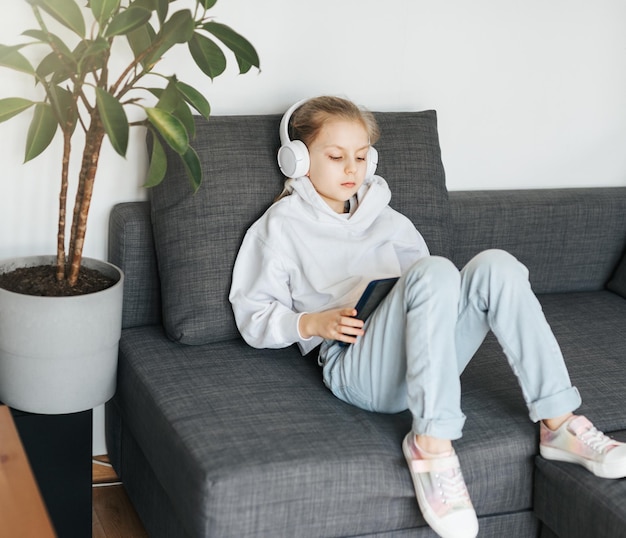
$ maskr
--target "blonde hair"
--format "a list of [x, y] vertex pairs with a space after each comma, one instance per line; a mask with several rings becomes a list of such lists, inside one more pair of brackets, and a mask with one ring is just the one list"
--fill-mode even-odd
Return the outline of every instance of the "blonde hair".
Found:
[[379, 127], [372, 113], [359, 107], [349, 100], [331, 96], [320, 96], [307, 101], [295, 110], [291, 117], [289, 130], [290, 140], [301, 140], [308, 147], [316, 137], [326, 122], [331, 119], [339, 119], [358, 122], [364, 127], [369, 137], [370, 144], [375, 144], [380, 135]]
[[[371, 112], [359, 107], [354, 103], [346, 99], [332, 96], [319, 96], [306, 101], [294, 111], [290, 119], [288, 131], [290, 140], [300, 140], [308, 147], [316, 138], [326, 122], [332, 119], [338, 119], [357, 122], [363, 126], [368, 134], [370, 144], [375, 144], [380, 136], [380, 130], [375, 118]], [[291, 190], [286, 186], [281, 193], [275, 200], [275, 202], [290, 194]]]

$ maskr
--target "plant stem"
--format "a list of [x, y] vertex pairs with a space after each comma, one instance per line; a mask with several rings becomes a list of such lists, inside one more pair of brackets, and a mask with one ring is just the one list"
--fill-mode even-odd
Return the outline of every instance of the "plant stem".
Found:
[[67, 203], [68, 177], [69, 173], [69, 159], [71, 152], [71, 139], [72, 133], [68, 130], [64, 130], [64, 137], [62, 166], [61, 185], [59, 200], [59, 210], [57, 240], [57, 254], [56, 277], [59, 282], [65, 278], [65, 268], [66, 264], [65, 247], [65, 234]]
[[79, 183], [75, 203], [69, 253], [69, 273], [67, 278], [70, 286], [74, 286], [78, 279], [80, 269], [88, 216], [96, 173], [102, 144], [105, 134], [97, 109], [93, 109], [91, 116], [91, 123], [86, 135], [85, 147], [79, 177]]

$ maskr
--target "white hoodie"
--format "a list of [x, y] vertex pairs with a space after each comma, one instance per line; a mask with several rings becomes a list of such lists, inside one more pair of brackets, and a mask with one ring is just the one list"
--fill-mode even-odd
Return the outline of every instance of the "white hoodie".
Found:
[[229, 297], [240, 333], [249, 345], [258, 348], [282, 348], [297, 342], [304, 355], [322, 342], [321, 337], [303, 338], [297, 329], [301, 314], [343, 307], [353, 307], [370, 280], [381, 278], [399, 276], [419, 259], [429, 254], [425, 241], [408, 218], [387, 206], [392, 195], [386, 182], [381, 176], [374, 176], [362, 186], [357, 194], [358, 205], [353, 213], [342, 215], [333, 211], [319, 195], [307, 177], [288, 181], [294, 192], [274, 204], [247, 231], [235, 262], [231, 289]]

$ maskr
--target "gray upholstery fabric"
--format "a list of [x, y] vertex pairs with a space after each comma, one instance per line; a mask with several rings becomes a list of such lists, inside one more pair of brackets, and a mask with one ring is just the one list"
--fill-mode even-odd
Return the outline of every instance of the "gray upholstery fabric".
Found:
[[[195, 148], [203, 165], [205, 181], [195, 196], [190, 190], [184, 168], [177, 157], [169, 155], [168, 176], [162, 184], [151, 190], [152, 216], [163, 298], [164, 325], [170, 338], [185, 344], [203, 344], [239, 337], [227, 299], [233, 262], [244, 233], [269, 205], [282, 188], [282, 177], [276, 163], [279, 116], [243, 116], [239, 117], [212, 117], [210, 121], [198, 120]], [[450, 216], [437, 132], [437, 119], [434, 111], [416, 113], [377, 113], [383, 135], [377, 147], [380, 153], [379, 173], [386, 175], [393, 192], [392, 205], [414, 219], [434, 253], [448, 254], [450, 250]]]
[[[187, 531], [173, 507], [169, 496], [155, 476], [154, 471], [146, 459], [142, 450], [125, 424], [118, 423], [119, 433], [124, 442], [119, 444], [116, 461], [112, 462], [120, 477], [123, 481], [125, 490], [132, 499], [135, 507], [150, 538], [188, 538], [192, 536]], [[107, 417], [119, 417], [113, 403], [107, 405]]]
[[626, 241], [626, 214], [624, 210], [626, 187], [599, 189], [557, 189], [513, 191], [450, 192], [450, 198], [455, 240], [454, 260], [460, 267], [478, 252], [487, 248], [501, 248], [512, 253], [529, 268], [531, 282], [536, 293], [599, 290], [604, 289], [624, 249]]
[[[410, 477], [401, 454], [401, 439], [411, 427], [409, 414], [385, 415], [366, 412], [340, 402], [322, 386], [320, 371], [313, 357], [301, 358], [295, 349], [256, 351], [238, 340], [201, 346], [184, 347], [169, 341], [156, 327], [126, 330], [121, 344], [120, 381], [116, 402], [167, 494], [178, 518], [191, 536], [349, 536], [424, 525], [416, 505]], [[492, 351], [467, 376], [484, 375], [488, 371], [501, 373], [501, 383], [509, 389], [494, 396], [499, 403], [484, 421], [473, 415], [471, 420], [483, 426], [489, 422], [491, 430], [462, 440], [457, 447], [468, 472], [468, 483], [480, 514], [530, 509], [531, 460], [536, 452], [536, 428], [524, 417], [525, 409], [504, 360]], [[468, 393], [466, 407], [470, 415], [482, 407], [483, 391]], [[508, 440], [493, 449], [488, 445], [503, 432]], [[518, 417], [511, 421], [511, 411]]]
[[[327, 531], [327, 535], [346, 535], [346, 526], [356, 525], [324, 491], [334, 481], [342, 488], [349, 484], [369, 486], [353, 500], [365, 512], [373, 512], [374, 504], [367, 509], [363, 499], [379, 479], [385, 487], [374, 502], [386, 504], [396, 519], [410, 511], [410, 482], [400, 482], [402, 491], [393, 486], [401, 469], [395, 451], [390, 462], [390, 446], [399, 444], [373, 432], [384, 428], [390, 430], [394, 421], [375, 420], [368, 429], [377, 457], [373, 460], [357, 455], [359, 436], [353, 435], [362, 428], [355, 416], [362, 413], [346, 405], [337, 406], [336, 401], [321, 385], [316, 362], [302, 359], [295, 349], [279, 351], [256, 351], [237, 340], [204, 346], [182, 347], [169, 341], [155, 329], [126, 330], [121, 347], [119, 405], [178, 514], [191, 536], [271, 536], [270, 529], [284, 529], [284, 536], [320, 535], [325, 526], [339, 525], [339, 532]], [[378, 515], [359, 523], [367, 528]], [[341, 449], [339, 454], [333, 455], [330, 448]], [[352, 477], [349, 473], [357, 468], [361, 471]], [[161, 359], [155, 364], [150, 358], [155, 356]], [[395, 417], [405, 423], [408, 417]]]
[[[155, 538], [184, 538], [192, 536], [178, 518], [172, 508], [170, 498], [154, 474], [153, 469], [147, 465], [145, 457], [129, 431], [125, 430], [123, 447], [125, 467], [122, 471], [125, 487], [133, 499], [150, 537]], [[480, 538], [500, 538], [507, 536], [518, 538], [533, 538], [537, 536], [538, 522], [531, 511], [509, 513], [480, 517]], [[428, 527], [422, 526], [360, 535], [369, 538], [432, 538], [436, 535]], [[251, 534], [256, 538], [311, 538], [310, 527], [296, 529], [293, 534], [288, 534], [292, 529], [287, 528], [265, 532], [261, 529], [254, 529]], [[109, 405], [110, 414], [114, 414], [118, 411]], [[360, 519], [361, 513], [356, 516], [347, 515], [353, 519]], [[319, 513], [316, 518], [324, 518]]]
[[539, 538], [560, 538], [548, 527], [542, 521], [541, 525]]
[[626, 315], [626, 301], [615, 294], [606, 291], [565, 294], [551, 294], [540, 297], [544, 311], [563, 352], [572, 382], [580, 390], [583, 402], [579, 412], [588, 416], [600, 430], [613, 431], [626, 429], [626, 416], [624, 400], [624, 387], [626, 387], [626, 340], [624, 331]]
[[[626, 538], [626, 480], [609, 480], [597, 478], [579, 467], [565, 463], [548, 461], [538, 456], [536, 463], [535, 484], [536, 511], [539, 517], [557, 535], [564, 538]], [[626, 441], [626, 430], [613, 434], [617, 440]]]
[[116, 205], [112, 211], [109, 222], [109, 261], [119, 267], [123, 265], [125, 273], [124, 292], [124, 302], [122, 326], [124, 328], [161, 323], [161, 301], [160, 286], [152, 232], [149, 202], [131, 202]]
[[625, 298], [626, 298], [626, 253], [625, 253], [607, 285], [607, 288]]
[[[151, 538], [185, 538], [191, 536], [172, 508], [170, 497], [154, 474], [154, 470], [148, 465], [141, 449], [128, 429], [124, 428], [124, 445], [119, 447], [124, 451], [123, 459], [124, 467], [116, 466], [121, 472], [125, 487], [131, 496], [148, 533]], [[531, 510], [480, 517], [480, 538], [500, 538], [507, 536], [518, 538], [536, 538], [539, 524]], [[372, 533], [361, 535], [370, 538], [434, 538], [434, 533], [428, 527], [423, 526]], [[293, 534], [287, 534], [291, 529], [273, 529], [266, 534], [260, 529], [254, 529], [251, 534], [257, 538], [265, 537], [272, 538], [311, 538], [310, 528], [296, 529]], [[113, 403], [108, 406], [108, 415], [115, 415], [119, 411]]]
[[[347, 536], [424, 525], [416, 506], [410, 478], [401, 454], [401, 439], [411, 426], [409, 414], [389, 415], [369, 413], [339, 402], [322, 385], [320, 372], [313, 357], [301, 358], [296, 350], [254, 350], [238, 340], [188, 348], [169, 341], [158, 327], [125, 330], [121, 344], [119, 387], [115, 402], [165, 491], [176, 515], [191, 536]], [[532, 507], [533, 458], [537, 453], [537, 427], [530, 422], [518, 385], [496, 341], [491, 335], [462, 376], [464, 411], [468, 418], [463, 438], [456, 443], [468, 486], [479, 515], [526, 511]], [[541, 297], [547, 316], [558, 338], [565, 340], [564, 350], [574, 383], [579, 386], [585, 402], [582, 410], [605, 430], [626, 428], [626, 417], [616, 393], [626, 385], [626, 342], [610, 321], [626, 317], [626, 301], [607, 291], [567, 295], [557, 294]], [[601, 333], [603, 345], [593, 345]]]

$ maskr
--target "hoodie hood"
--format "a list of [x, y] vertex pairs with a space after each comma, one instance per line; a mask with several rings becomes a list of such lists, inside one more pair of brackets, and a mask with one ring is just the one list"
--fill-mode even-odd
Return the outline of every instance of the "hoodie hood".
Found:
[[342, 222], [347, 226], [363, 229], [368, 227], [388, 205], [391, 198], [391, 192], [386, 181], [382, 177], [374, 175], [366, 180], [356, 194], [358, 204], [355, 210], [348, 219], [332, 210], [328, 204], [322, 199], [307, 176], [303, 176], [296, 179], [288, 179], [285, 183], [285, 189], [301, 199], [305, 208], [310, 210], [310, 215], [317, 220], [328, 222]]

